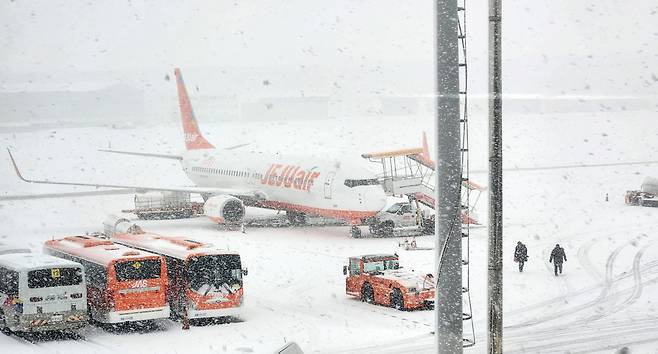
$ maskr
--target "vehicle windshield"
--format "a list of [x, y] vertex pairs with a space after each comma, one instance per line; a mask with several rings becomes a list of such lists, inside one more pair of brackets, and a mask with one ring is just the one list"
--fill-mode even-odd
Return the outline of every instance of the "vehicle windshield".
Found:
[[161, 262], [157, 259], [149, 259], [147, 260], [141, 260], [125, 261], [116, 263], [115, 266], [116, 278], [119, 282], [135, 280], [140, 280], [160, 278], [161, 274]]
[[190, 260], [188, 266], [188, 276], [190, 288], [195, 291], [205, 293], [213, 288], [218, 289], [232, 286], [235, 284], [241, 284], [242, 278], [241, 260], [239, 255], [215, 255], [209, 256], [195, 257]]
[[402, 203], [397, 203], [393, 205], [388, 209], [387, 210], [388, 213], [393, 213], [393, 214], [398, 212], [404, 204]]
[[383, 261], [368, 262], [364, 263], [364, 272], [368, 273], [373, 272], [382, 272], [389, 269], [399, 269], [399, 260], [385, 260]]
[[49, 268], [43, 269], [28, 271], [28, 288], [42, 288], [77, 285], [81, 283], [83, 278], [82, 275], [82, 270], [79, 268]]

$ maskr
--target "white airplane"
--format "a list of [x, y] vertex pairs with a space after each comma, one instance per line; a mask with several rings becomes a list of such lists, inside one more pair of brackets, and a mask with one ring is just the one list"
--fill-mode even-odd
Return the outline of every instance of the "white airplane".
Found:
[[19, 178], [26, 182], [35, 183], [130, 189], [137, 192], [150, 191], [175, 191], [201, 194], [205, 199], [204, 214], [216, 223], [239, 223], [244, 219], [245, 205], [285, 211], [293, 223], [303, 223], [307, 214], [342, 219], [352, 224], [352, 232], [359, 232], [357, 226], [376, 214], [386, 205], [386, 195], [376, 176], [371, 172], [359, 166], [347, 162], [307, 156], [287, 156], [269, 153], [242, 152], [238, 150], [217, 149], [203, 137], [200, 131], [179, 68], [175, 70], [186, 150], [179, 155], [173, 155], [107, 150], [102, 151], [133, 155], [180, 160], [184, 172], [196, 186], [192, 187], [168, 187], [85, 183], [27, 179], [21, 174], [13, 157], [9, 151], [12, 163]]

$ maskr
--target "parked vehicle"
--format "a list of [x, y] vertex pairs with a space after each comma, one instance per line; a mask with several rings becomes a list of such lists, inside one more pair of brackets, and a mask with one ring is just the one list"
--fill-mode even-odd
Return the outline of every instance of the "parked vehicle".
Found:
[[346, 294], [353, 296], [357, 296], [363, 301], [392, 307], [402, 310], [433, 308], [435, 292], [434, 278], [431, 274], [421, 275], [417, 274], [412, 271], [403, 270], [399, 265], [399, 260], [397, 254], [373, 254], [349, 258], [349, 265], [343, 267], [343, 272], [346, 276]]
[[122, 210], [125, 213], [132, 213], [141, 219], [172, 219], [189, 218], [203, 215], [203, 202], [195, 202], [191, 201], [190, 193], [186, 192], [158, 191], [143, 193], [134, 195], [134, 209]]
[[136, 225], [119, 220], [115, 225], [114, 231], [107, 234], [112, 241], [131, 247], [161, 255], [165, 258], [170, 285], [168, 288], [167, 297], [173, 315], [177, 317], [200, 318], [213, 318], [239, 315], [242, 309], [244, 296], [243, 280], [242, 276], [247, 274], [247, 270], [242, 268], [240, 255], [236, 252], [219, 249], [212, 245], [184, 237], [165, 236], [146, 232]]
[[625, 203], [629, 205], [639, 206], [654, 207], [658, 207], [658, 179], [649, 177], [646, 177], [643, 182], [641, 186], [641, 190], [635, 190], [627, 191], [625, 195]]
[[103, 323], [116, 323], [153, 320], [170, 317], [170, 308], [166, 298], [168, 282], [166, 264], [162, 256], [132, 248], [93, 236], [71, 236], [45, 242], [44, 253], [81, 263], [84, 267], [87, 281], [87, 297], [90, 315], [93, 320]]
[[378, 213], [371, 221], [369, 226], [369, 230], [372, 235], [379, 236], [408, 235], [434, 234], [434, 214], [431, 215], [416, 203], [406, 202], [399, 202], [394, 204], [387, 209]]
[[43, 331], [76, 329], [85, 325], [87, 321], [87, 309], [85, 279], [83, 269], [79, 263], [50, 256], [27, 253], [0, 254], [0, 330], [6, 333], [15, 332], [39, 332]]

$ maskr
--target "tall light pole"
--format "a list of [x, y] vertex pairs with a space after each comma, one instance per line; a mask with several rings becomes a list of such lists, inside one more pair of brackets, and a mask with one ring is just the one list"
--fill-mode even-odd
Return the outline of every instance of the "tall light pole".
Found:
[[463, 353], [462, 284], [462, 267], [461, 262], [462, 250], [460, 208], [461, 200], [460, 122], [459, 89], [458, 18], [458, 0], [437, 0], [435, 5], [436, 53], [437, 116], [435, 129], [437, 145], [436, 184], [436, 198], [437, 202], [436, 215], [436, 240], [437, 275], [438, 279], [435, 298], [436, 314], [436, 333], [435, 337], [438, 353]]
[[489, 0], [489, 184], [490, 188], [489, 203], [488, 281], [488, 354], [501, 354], [503, 345], [503, 289], [502, 262], [503, 232], [502, 215], [503, 211], [502, 166], [502, 85], [501, 50], [501, 37], [502, 5], [501, 0]]

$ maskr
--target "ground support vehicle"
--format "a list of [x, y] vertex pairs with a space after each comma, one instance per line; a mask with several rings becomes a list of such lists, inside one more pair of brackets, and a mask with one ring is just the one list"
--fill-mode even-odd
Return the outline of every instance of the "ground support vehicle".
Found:
[[84, 236], [73, 236], [46, 241], [44, 245], [44, 253], [77, 262], [84, 266], [87, 283], [87, 298], [90, 318], [100, 323], [111, 324], [127, 322], [148, 321], [170, 317], [170, 307], [166, 300], [168, 281], [166, 264], [163, 257], [152, 253], [138, 250], [103, 239], [86, 235]]
[[625, 195], [625, 203], [629, 205], [641, 206], [654, 207], [658, 207], [658, 179], [650, 177], [646, 177], [642, 182], [640, 190], [627, 191]]
[[373, 254], [349, 258], [349, 265], [343, 267], [343, 272], [346, 276], [346, 291], [348, 295], [359, 297], [362, 301], [393, 307], [400, 310], [407, 310], [433, 308], [435, 292], [435, 280], [431, 274], [421, 275], [409, 270], [405, 270], [400, 267], [397, 254]]
[[6, 333], [13, 331], [20, 332], [38, 332], [56, 330], [68, 330], [83, 327], [87, 322], [87, 308], [85, 279], [82, 266], [78, 263], [46, 255], [40, 255], [28, 253], [17, 253], [0, 255], [0, 330]]
[[435, 225], [434, 222], [434, 215], [430, 215], [419, 206], [417, 202], [400, 202], [394, 204], [387, 209], [378, 213], [369, 223], [369, 230], [372, 235], [377, 236], [398, 236], [421, 235], [433, 234]]
[[236, 252], [219, 249], [212, 245], [184, 237], [165, 236], [143, 231], [138, 225], [132, 224], [123, 219], [115, 222], [114, 232], [108, 232], [107, 226], [111, 223], [106, 222], [106, 232], [112, 241], [131, 247], [161, 255], [165, 258], [170, 285], [167, 292], [167, 297], [173, 317], [194, 319], [217, 318], [236, 316], [241, 313], [244, 299], [243, 276], [247, 274], [247, 270], [242, 268], [240, 255]]
[[407, 238], [402, 242], [398, 242], [398, 246], [408, 251], [425, 250], [432, 250], [435, 248], [432, 246], [418, 246], [414, 236], [410, 242], [408, 238]]
[[203, 207], [204, 203], [191, 201], [190, 193], [163, 191], [161, 192], [152, 192], [136, 194], [134, 198], [134, 209], [122, 210], [123, 213], [129, 213], [136, 214], [139, 219], [173, 219], [188, 218], [203, 215]]
[[629, 205], [637, 206], [658, 207], [658, 198], [655, 194], [641, 191], [627, 191], [625, 195], [625, 203]]

